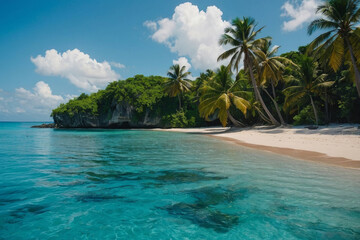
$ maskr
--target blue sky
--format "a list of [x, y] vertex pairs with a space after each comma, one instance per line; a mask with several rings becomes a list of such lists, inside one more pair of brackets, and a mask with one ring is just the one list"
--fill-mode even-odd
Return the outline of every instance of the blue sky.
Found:
[[315, 37], [306, 35], [306, 26], [315, 16], [315, 10], [320, 0], [254, 0], [250, 1], [240, 0], [203, 0], [187, 2], [174, 0], [101, 0], [61, 0], [23, 0], [0, 0], [0, 121], [43, 121], [50, 120], [49, 116], [52, 108], [83, 92], [92, 92], [102, 88], [109, 82], [119, 79], [125, 79], [136, 74], [165, 76], [168, 69], [173, 63], [180, 63], [188, 66], [194, 78], [207, 68], [217, 68], [216, 55], [224, 49], [217, 45], [217, 41], [224, 28], [236, 17], [253, 16], [260, 26], [266, 26], [261, 35], [273, 37], [273, 43], [281, 46], [280, 53], [297, 49], [301, 45], [309, 43]]

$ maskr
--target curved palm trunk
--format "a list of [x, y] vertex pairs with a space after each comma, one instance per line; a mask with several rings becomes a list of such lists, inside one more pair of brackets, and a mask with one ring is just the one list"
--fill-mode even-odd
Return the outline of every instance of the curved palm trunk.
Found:
[[346, 43], [348, 46], [351, 58], [351, 59], [353, 66], [355, 74], [355, 82], [358, 94], [359, 98], [360, 96], [360, 74], [359, 70], [357, 66], [357, 61], [355, 56], [353, 52], [352, 46], [348, 38], [349, 37], [345, 37]]
[[274, 86], [271, 82], [273, 93], [273, 97], [271, 97], [271, 96], [265, 88], [264, 90], [273, 102], [279, 118], [280, 120], [281, 125], [285, 125], [285, 122], [282, 116], [279, 108], [277, 103], [275, 99], [276, 98]]
[[266, 122], [270, 124], [271, 124], [271, 122], [269, 118], [265, 116], [263, 112], [259, 108], [255, 107], [255, 108], [259, 114], [260, 118], [264, 120]]
[[318, 124], [318, 117], [317, 112], [313, 99], [311, 95], [309, 95], [310, 97], [311, 102], [313, 109], [315, 117], [316, 123], [317, 126]]
[[[266, 123], [271, 124], [272, 124], [271, 120], [267, 117], [265, 115], [260, 108], [256, 108], [256, 109], [259, 114], [260, 118], [266, 122]], [[255, 99], [258, 103], [259, 101], [260, 103], [258, 95], [256, 93], [255, 95]]]
[[245, 127], [245, 124], [244, 124], [237, 120], [231, 115], [229, 109], [227, 112], [229, 120], [231, 121], [234, 126], [239, 127]]
[[266, 106], [261, 96], [254, 77], [251, 64], [250, 64], [247, 56], [244, 57], [248, 60], [245, 61], [248, 68], [248, 69], [252, 83], [255, 92], [255, 96], [256, 94], [258, 98], [260, 102], [260, 103], [273, 124], [276, 125], [280, 125], [278, 121], [275, 119]]
[[330, 120], [329, 121], [329, 116], [328, 101], [328, 97], [326, 89], [325, 92], [325, 101], [324, 99], [325, 107], [326, 121], [327, 124], [329, 124]]

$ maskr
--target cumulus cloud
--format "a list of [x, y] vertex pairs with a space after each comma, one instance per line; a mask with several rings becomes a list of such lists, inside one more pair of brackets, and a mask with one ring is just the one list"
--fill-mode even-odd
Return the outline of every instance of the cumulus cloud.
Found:
[[191, 64], [189, 63], [187, 58], [185, 57], [181, 57], [177, 60], [173, 60], [173, 64], [175, 65], [176, 64], [180, 65], [181, 67], [184, 66], [185, 66], [187, 72], [188, 70], [189, 72], [190, 67], [191, 69]]
[[300, 28], [306, 23], [308, 23], [313, 20], [317, 17], [316, 10], [319, 5], [322, 2], [319, 0], [304, 0], [298, 1], [292, 0], [284, 3], [282, 7], [283, 12], [281, 16], [290, 18], [290, 20], [284, 22], [282, 28], [286, 31], [294, 31]]
[[95, 91], [102, 87], [106, 86], [110, 82], [117, 80], [120, 76], [112, 70], [110, 65], [107, 61], [101, 62], [97, 62], [96, 59], [91, 59], [89, 55], [84, 53], [77, 49], [69, 50], [63, 53], [58, 53], [56, 49], [46, 50], [45, 56], [38, 55], [36, 58], [31, 57], [31, 61], [35, 64], [37, 73], [47, 76], [60, 76], [69, 79], [71, 83], [80, 88], [89, 91]]
[[180, 56], [185, 56], [189, 57], [194, 68], [200, 70], [213, 69], [222, 64], [217, 62], [218, 56], [225, 51], [224, 47], [218, 44], [220, 37], [224, 32], [225, 28], [231, 25], [229, 22], [222, 19], [222, 11], [215, 6], [211, 6], [207, 7], [206, 11], [200, 11], [199, 7], [188, 2], [177, 6], [171, 19], [167, 18], [163, 18], [156, 22], [152, 21], [147, 21], [143, 24], [154, 32], [151, 36], [154, 41], [161, 43], [169, 47], [171, 51], [176, 53]]
[[27, 90], [23, 88], [18, 88], [15, 90], [16, 96], [20, 101], [21, 105], [25, 106], [29, 103], [36, 108], [39, 109], [53, 108], [57, 106], [59, 103], [64, 101], [63, 97], [59, 95], [53, 95], [49, 85], [42, 81], [38, 81], [32, 91]]
[[124, 65], [120, 63], [114, 62], [110, 62], [110, 65], [116, 68], [122, 69], [125, 68], [125, 65]]
[[38, 81], [32, 90], [28, 90], [24, 88], [19, 88], [15, 89], [15, 92], [10, 92], [0, 91], [0, 112], [16, 119], [21, 119], [21, 113], [22, 115], [26, 114], [32, 118], [31, 120], [37, 119], [38, 120], [44, 120], [48, 119], [52, 109], [57, 107], [61, 103], [66, 102], [75, 96], [70, 95], [62, 96], [53, 94], [51, 89], [49, 85], [42, 81]]

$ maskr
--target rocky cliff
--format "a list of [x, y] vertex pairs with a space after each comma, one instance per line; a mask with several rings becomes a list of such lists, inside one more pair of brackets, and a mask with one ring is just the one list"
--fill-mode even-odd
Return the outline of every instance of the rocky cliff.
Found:
[[100, 114], [96, 115], [89, 113], [76, 113], [71, 115], [67, 113], [59, 113], [53, 115], [54, 122], [56, 127], [61, 128], [144, 128], [161, 127], [161, 117], [153, 113], [147, 108], [143, 114], [138, 114], [131, 105], [125, 102], [121, 102], [113, 105], [107, 112], [106, 114]]

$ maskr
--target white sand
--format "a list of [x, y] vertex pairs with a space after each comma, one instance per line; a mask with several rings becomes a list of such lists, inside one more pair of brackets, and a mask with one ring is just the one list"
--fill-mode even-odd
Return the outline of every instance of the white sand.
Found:
[[212, 136], [223, 137], [228, 138], [242, 142], [255, 145], [290, 149], [303, 150], [325, 154], [330, 157], [344, 158], [355, 161], [360, 161], [360, 129], [358, 129], [359, 124], [344, 124], [342, 125], [336, 125], [322, 126], [315, 130], [311, 130], [304, 128], [304, 126], [297, 127], [281, 128], [257, 127], [243, 129], [214, 127], [210, 128], [170, 129], [158, 129], [164, 131], [172, 131], [205, 134]]

